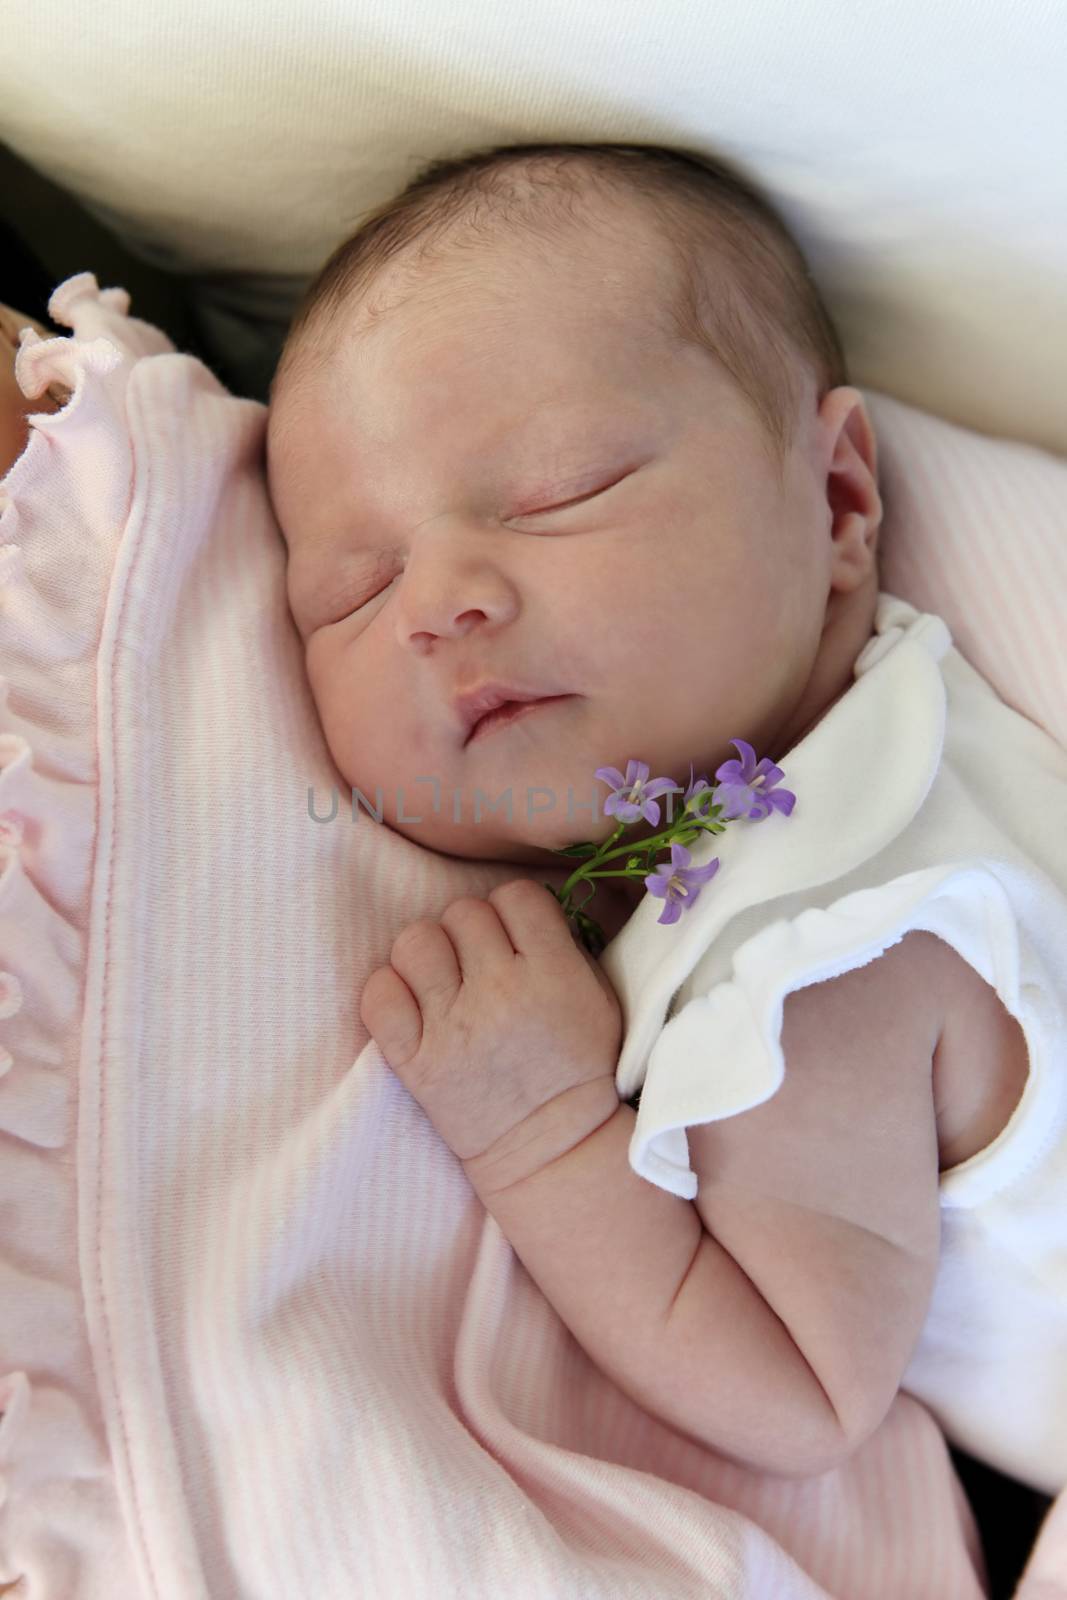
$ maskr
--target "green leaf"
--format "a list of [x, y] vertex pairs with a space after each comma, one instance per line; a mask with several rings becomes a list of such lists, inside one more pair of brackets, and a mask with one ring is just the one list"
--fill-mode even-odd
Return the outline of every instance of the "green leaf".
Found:
[[579, 911], [576, 917], [579, 940], [583, 946], [594, 958], [598, 957], [606, 946], [606, 940], [601, 927], [590, 917]]
[[554, 853], [570, 857], [592, 856], [596, 854], [599, 846], [592, 843], [583, 843], [553, 850]]

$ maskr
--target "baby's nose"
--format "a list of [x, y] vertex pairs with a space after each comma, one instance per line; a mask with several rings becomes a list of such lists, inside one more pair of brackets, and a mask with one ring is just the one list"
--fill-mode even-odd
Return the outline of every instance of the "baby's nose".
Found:
[[395, 612], [398, 641], [402, 646], [425, 654], [438, 640], [464, 637], [479, 626], [504, 627], [518, 614], [519, 602], [514, 583], [497, 563], [469, 553], [460, 556], [440, 546], [435, 550], [422, 549], [411, 554], [395, 593]]

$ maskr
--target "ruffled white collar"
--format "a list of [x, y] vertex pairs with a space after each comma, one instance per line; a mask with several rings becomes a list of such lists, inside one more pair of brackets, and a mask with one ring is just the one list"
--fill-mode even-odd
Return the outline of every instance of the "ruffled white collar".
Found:
[[616, 1080], [621, 1097], [628, 1100], [642, 1083], [650, 1051], [663, 1026], [672, 997], [729, 920], [751, 906], [838, 879], [881, 850], [911, 822], [927, 796], [939, 766], [945, 733], [946, 691], [938, 663], [954, 642], [945, 621], [890, 594], [879, 594], [873, 634], [853, 665], [855, 683], [779, 764], [786, 775], [782, 783], [798, 797], [791, 817], [775, 812], [759, 822], [738, 822], [719, 835], [706, 835], [691, 846], [694, 867], [719, 857], [720, 870], [677, 924], [659, 924], [664, 902], [648, 894], [599, 958], [614, 986], [624, 1015], [624, 1039]]

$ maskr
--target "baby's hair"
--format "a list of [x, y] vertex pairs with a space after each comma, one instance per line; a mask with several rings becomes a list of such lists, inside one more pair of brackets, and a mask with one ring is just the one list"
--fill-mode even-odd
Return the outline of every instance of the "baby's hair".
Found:
[[[413, 273], [452, 250], [492, 242], [503, 229], [522, 229], [537, 245], [573, 244], [575, 228], [596, 226], [596, 215], [581, 208], [589, 189], [610, 199], [626, 196], [644, 206], [678, 272], [673, 292], [663, 305], [669, 330], [684, 343], [704, 347], [725, 367], [760, 419], [780, 469], [789, 450], [801, 399], [798, 360], [815, 375], [818, 397], [849, 380], [839, 339], [802, 252], [771, 205], [746, 178], [722, 162], [691, 150], [643, 144], [555, 143], [498, 145], [459, 157], [436, 160], [419, 172], [399, 194], [372, 209], [337, 247], [308, 286], [293, 318], [270, 389], [273, 400], [287, 375], [313, 373], [327, 362], [336, 319], [394, 257], [410, 259]], [[361, 311], [369, 327], [396, 306], [364, 302]]]

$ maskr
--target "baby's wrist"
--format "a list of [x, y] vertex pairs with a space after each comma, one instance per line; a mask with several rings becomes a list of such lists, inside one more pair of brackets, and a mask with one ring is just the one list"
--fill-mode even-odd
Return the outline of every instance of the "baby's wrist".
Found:
[[569, 1154], [607, 1122], [621, 1106], [613, 1071], [569, 1088], [538, 1108], [481, 1154], [463, 1161], [464, 1171], [485, 1205], [492, 1197], [529, 1179]]

